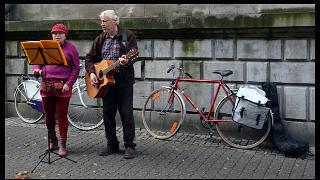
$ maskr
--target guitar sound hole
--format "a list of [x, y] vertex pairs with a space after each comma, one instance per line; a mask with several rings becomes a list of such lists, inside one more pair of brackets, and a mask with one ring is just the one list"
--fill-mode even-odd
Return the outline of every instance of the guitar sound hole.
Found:
[[101, 69], [99, 72], [99, 79], [101, 80], [103, 77], [103, 73]]

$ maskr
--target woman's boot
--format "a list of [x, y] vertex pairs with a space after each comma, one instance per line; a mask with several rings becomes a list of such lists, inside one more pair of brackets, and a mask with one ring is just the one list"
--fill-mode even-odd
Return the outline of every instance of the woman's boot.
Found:
[[59, 152], [58, 152], [60, 156], [65, 157], [67, 155], [66, 144], [66, 139], [61, 139], [60, 145]]
[[59, 148], [58, 144], [58, 140], [56, 136], [56, 132], [54, 131], [48, 131], [49, 147], [50, 150], [57, 150]]

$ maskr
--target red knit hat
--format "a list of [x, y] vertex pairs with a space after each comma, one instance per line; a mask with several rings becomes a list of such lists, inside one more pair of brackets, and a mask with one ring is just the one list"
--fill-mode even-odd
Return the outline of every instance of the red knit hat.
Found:
[[67, 35], [68, 34], [68, 30], [66, 26], [60, 23], [56, 24], [52, 27], [51, 32], [51, 33], [56, 32], [63, 32]]

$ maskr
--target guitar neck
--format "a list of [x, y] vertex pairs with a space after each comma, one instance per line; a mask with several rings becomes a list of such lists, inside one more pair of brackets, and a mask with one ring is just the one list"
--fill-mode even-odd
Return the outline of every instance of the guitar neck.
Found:
[[109, 66], [107, 66], [109, 67], [104, 70], [103, 69], [103, 73], [104, 75], [108, 73], [112, 70], [117, 66], [120, 64], [120, 60], [118, 60], [112, 64]]
[[[115, 68], [117, 66], [120, 64], [120, 59], [117, 60], [117, 61], [112, 64], [102, 71], [103, 73], [103, 75], [105, 75]], [[129, 51], [127, 55], [128, 61], [130, 61], [135, 58], [137, 57], [137, 50], [135, 49], [133, 49]]]

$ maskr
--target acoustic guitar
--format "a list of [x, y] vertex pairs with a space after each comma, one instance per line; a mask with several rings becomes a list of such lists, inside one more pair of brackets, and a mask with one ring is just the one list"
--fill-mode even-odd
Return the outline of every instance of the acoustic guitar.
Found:
[[[110, 86], [115, 84], [115, 82], [113, 78], [115, 71], [114, 69], [120, 64], [120, 59], [115, 62], [111, 60], [102, 60], [100, 63], [94, 64], [95, 72], [98, 82], [96, 85], [91, 85], [91, 81], [89, 75], [90, 74], [85, 73], [85, 80], [87, 91], [88, 96], [92, 98], [103, 98], [107, 91]], [[127, 56], [128, 61], [130, 61], [137, 58], [138, 56], [138, 51], [137, 49], [133, 49], [128, 52], [126, 56]]]

